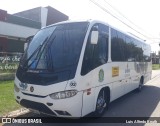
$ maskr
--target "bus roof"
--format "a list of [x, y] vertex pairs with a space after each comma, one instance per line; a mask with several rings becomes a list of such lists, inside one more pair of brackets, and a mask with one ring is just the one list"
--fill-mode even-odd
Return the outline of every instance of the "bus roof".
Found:
[[89, 22], [91, 25], [95, 23], [101, 23], [107, 25], [112, 28], [118, 31], [131, 37], [140, 41], [145, 44], [147, 44], [145, 41], [147, 40], [144, 40], [141, 38], [130, 32], [124, 31], [117, 28], [111, 25], [106, 22], [98, 20], [88, 19], [90, 20], [69, 20], [60, 22], [46, 26], [47, 27], [42, 27], [42, 29], [45, 28], [50, 27], [56, 25], [64, 24], [69, 23], [84, 22]]

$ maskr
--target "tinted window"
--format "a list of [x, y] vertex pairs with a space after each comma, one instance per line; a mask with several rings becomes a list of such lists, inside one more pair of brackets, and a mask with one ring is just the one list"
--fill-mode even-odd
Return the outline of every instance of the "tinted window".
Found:
[[112, 61], [125, 61], [124, 53], [125, 47], [126, 49], [125, 44], [125, 40], [124, 35], [120, 33], [113, 29], [111, 29], [111, 57]]
[[82, 23], [81, 25], [79, 22], [78, 26], [75, 22], [75, 24], [69, 24], [63, 25], [59, 27], [55, 30], [55, 32], [52, 37], [52, 42], [48, 51], [52, 52], [51, 53], [51, 56], [52, 62], [54, 69], [57, 69], [69, 66], [75, 64], [77, 64], [81, 50], [81, 49], [86, 31], [86, 24]]
[[[56, 25], [40, 30], [31, 42], [22, 59], [18, 69], [17, 72], [17, 76], [19, 80], [25, 83], [30, 83], [40, 85], [48, 85], [68, 80], [74, 78], [75, 76], [76, 71], [79, 59], [81, 52], [81, 50], [86, 33], [88, 26], [88, 22], [78, 22], [74, 23], [68, 23]], [[36, 46], [34, 47], [31, 46]]]
[[145, 44], [144, 44], [141, 42], [131, 37], [120, 32], [113, 29], [111, 31], [111, 57], [112, 61], [120, 61], [118, 62], [125, 61], [132, 62], [136, 61], [137, 62], [150, 61], [151, 57], [150, 59], [150, 51], [149, 47]]
[[[86, 47], [83, 61], [81, 74], [84, 75], [88, 73], [88, 72], [101, 65], [107, 62], [108, 58], [108, 39], [109, 27], [102, 24], [95, 24], [92, 28], [89, 35]], [[91, 44], [90, 40], [91, 38], [91, 34], [92, 30], [95, 30], [95, 26], [99, 32], [99, 34], [98, 43], [95, 45]]]
[[144, 45], [144, 54], [143, 55], [144, 61], [149, 62], [151, 61], [151, 50], [150, 46], [149, 46], [145, 44]]
[[134, 40], [134, 48], [130, 49], [134, 51], [132, 51], [133, 53], [133, 55], [135, 59], [135, 61], [140, 62], [144, 61], [143, 60], [143, 54], [142, 43], [137, 40]]
[[[51, 70], [51, 69], [55, 71], [59, 71], [59, 69], [63, 69], [72, 65], [74, 65], [78, 63], [80, 53], [83, 42], [86, 32], [88, 24], [87, 22], [84, 22], [80, 23], [73, 23], [63, 24], [47, 28], [44, 29], [38, 32], [36, 36], [33, 39], [27, 51], [27, 56], [29, 57], [32, 55], [34, 55], [30, 58], [27, 59], [29, 59], [28, 63], [29, 65], [29, 69], [44, 69]], [[35, 46], [38, 48], [35, 54], [34, 53], [36, 49], [37, 48], [31, 46]]]

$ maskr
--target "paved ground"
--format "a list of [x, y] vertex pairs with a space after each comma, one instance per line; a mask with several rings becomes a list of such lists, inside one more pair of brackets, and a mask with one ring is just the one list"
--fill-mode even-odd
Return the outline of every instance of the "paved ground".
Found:
[[160, 70], [152, 70], [152, 78], [156, 77], [156, 76], [160, 75]]

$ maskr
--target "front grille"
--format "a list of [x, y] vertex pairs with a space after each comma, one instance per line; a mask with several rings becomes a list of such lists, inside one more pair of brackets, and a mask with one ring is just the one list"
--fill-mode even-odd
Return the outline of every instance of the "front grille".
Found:
[[40, 112], [52, 115], [56, 116], [56, 114], [48, 108], [45, 104], [39, 103], [36, 102], [23, 99], [23, 100], [20, 101], [20, 104], [25, 107], [28, 108], [29, 108], [40, 111]]
[[24, 95], [33, 96], [33, 97], [44, 98], [48, 96], [43, 96], [31, 94], [26, 93], [22, 92]]

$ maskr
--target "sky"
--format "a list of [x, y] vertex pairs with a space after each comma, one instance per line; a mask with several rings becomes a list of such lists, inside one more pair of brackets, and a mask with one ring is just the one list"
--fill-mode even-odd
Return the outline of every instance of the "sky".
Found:
[[[104, 21], [124, 31], [130, 32], [138, 36], [144, 40], [148, 40], [146, 42], [150, 44], [151, 44], [152, 50], [152, 51], [157, 52], [160, 50], [159, 44], [160, 40], [160, 9], [159, 4], [160, 6], [160, 1], [158, 0], [0, 0], [0, 9], [6, 10], [9, 14], [11, 14], [25, 10], [41, 6], [42, 7], [50, 6], [56, 9], [69, 16], [70, 20], [89, 19], [96, 19]], [[94, 1], [100, 5], [103, 10], [101, 9], [91, 1]], [[122, 21], [118, 20], [106, 12], [110, 13], [119, 19]], [[130, 26], [131, 28], [128, 27], [122, 23], [121, 22], [121, 21]]]

